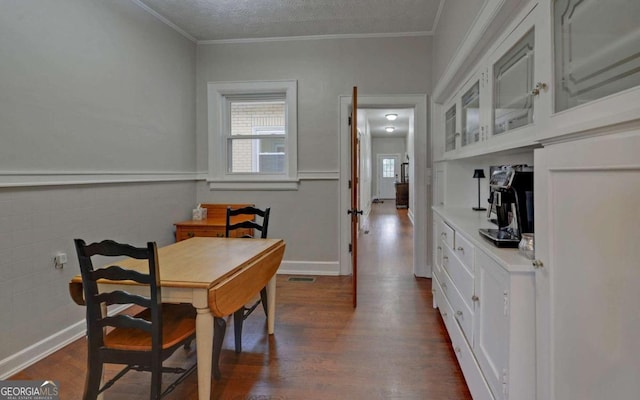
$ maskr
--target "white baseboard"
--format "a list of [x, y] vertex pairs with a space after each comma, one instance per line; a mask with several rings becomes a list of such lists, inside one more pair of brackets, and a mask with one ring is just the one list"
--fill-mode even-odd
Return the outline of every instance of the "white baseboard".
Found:
[[[86, 321], [82, 320], [10, 356], [0, 361], [0, 380], [4, 380], [46, 357], [85, 335], [86, 331]], [[110, 314], [119, 312], [129, 307], [125, 305], [108, 310]], [[46, 379], [46, 377], [41, 378]]]
[[305, 275], [317, 275], [336, 276], [340, 275], [340, 267], [339, 262], [323, 262], [301, 261], [283, 261], [278, 270], [278, 274]]

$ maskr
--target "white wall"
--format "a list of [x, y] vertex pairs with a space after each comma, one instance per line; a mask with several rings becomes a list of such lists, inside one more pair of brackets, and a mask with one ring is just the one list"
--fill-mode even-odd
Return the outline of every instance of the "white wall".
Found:
[[129, 0], [100, 1], [74, 0], [48, 1], [0, 1], [0, 131], [2, 135], [0, 150], [0, 171], [193, 171], [195, 167], [194, 108], [194, 57], [195, 45], [145, 12]]
[[433, 37], [433, 85], [437, 85], [459, 47], [462, 43], [466, 36], [468, 31], [482, 7], [487, 0], [448, 0], [444, 2], [437, 28]]
[[[372, 140], [369, 121], [366, 117], [367, 111], [363, 109], [358, 109], [358, 122], [360, 134], [360, 168], [359, 172], [360, 202], [360, 209], [364, 211], [364, 215], [368, 215], [371, 207], [372, 195], [372, 174], [374, 174], [372, 156]], [[362, 219], [360, 219], [360, 223], [362, 223]]]
[[[195, 199], [195, 45], [151, 16], [129, 0], [0, 1], [0, 305], [0, 379], [73, 337], [84, 334], [84, 309], [71, 301], [66, 283], [79, 271], [72, 240], [77, 237], [92, 241], [108, 238], [139, 244], [156, 240], [161, 246], [174, 241], [172, 223], [188, 218]], [[69, 263], [61, 270], [55, 270], [52, 259], [57, 251], [67, 252]], [[70, 177], [86, 182], [81, 185], [56, 185]], [[178, 174], [192, 175], [183, 182], [175, 181]], [[104, 183], [128, 179], [132, 183]], [[143, 183], [141, 179], [168, 180]], [[107, 172], [99, 178], [90, 174]]]
[[198, 202], [247, 201], [271, 206], [273, 215], [269, 236], [285, 238], [287, 245], [285, 261], [304, 261], [305, 266], [323, 262], [337, 263], [339, 259], [339, 217], [346, 210], [340, 210], [338, 173], [340, 152], [339, 129], [340, 95], [350, 95], [352, 86], [358, 86], [359, 95], [430, 93], [431, 37], [400, 37], [398, 38], [334, 39], [203, 45], [198, 46], [197, 74], [197, 139], [198, 171], [207, 171], [207, 116], [206, 85], [207, 81], [262, 80], [298, 79], [298, 163], [300, 172], [322, 172], [333, 176], [325, 180], [303, 180], [298, 191], [272, 192], [211, 192], [206, 184], [198, 184]]
[[[377, 164], [379, 154], [395, 154], [399, 155], [399, 163], [405, 162], [405, 154], [407, 151], [407, 147], [406, 138], [402, 137], [389, 138], [373, 137], [372, 140], [372, 192], [375, 198], [378, 194], [379, 167]], [[398, 164], [396, 173], [400, 180], [400, 164]]]

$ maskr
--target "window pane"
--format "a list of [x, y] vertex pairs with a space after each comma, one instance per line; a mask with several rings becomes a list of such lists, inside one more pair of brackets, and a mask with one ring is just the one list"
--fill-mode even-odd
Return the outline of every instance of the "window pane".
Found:
[[246, 138], [233, 138], [228, 141], [229, 172], [234, 173], [258, 173], [281, 174], [285, 173], [285, 161], [286, 150], [284, 137], [268, 137], [263, 139]]
[[383, 178], [394, 178], [395, 174], [395, 159], [384, 159], [382, 160], [383, 164]]
[[245, 135], [266, 134], [277, 132], [282, 134], [286, 132], [285, 113], [285, 101], [231, 101], [231, 136]]

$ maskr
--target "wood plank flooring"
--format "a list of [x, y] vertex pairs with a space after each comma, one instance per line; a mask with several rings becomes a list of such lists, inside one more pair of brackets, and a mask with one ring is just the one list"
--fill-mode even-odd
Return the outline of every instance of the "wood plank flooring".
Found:
[[[360, 237], [359, 290], [358, 308], [353, 310], [351, 300], [351, 277], [317, 277], [316, 282], [289, 282], [286, 276], [279, 275], [277, 281], [277, 315], [275, 336], [266, 335], [266, 319], [260, 308], [244, 322], [243, 353], [234, 353], [233, 327], [230, 319], [221, 359], [222, 380], [213, 382], [211, 398], [232, 400], [355, 399], [371, 399], [462, 400], [471, 399], [438, 312], [432, 308], [431, 280], [414, 277], [412, 273], [412, 228], [405, 210], [396, 210], [392, 200], [375, 205]], [[61, 399], [80, 399], [84, 383], [86, 343], [81, 339], [17, 374], [11, 379], [43, 379], [59, 381]], [[134, 400], [148, 398], [149, 374], [132, 371], [104, 394], [105, 399]], [[194, 373], [166, 399], [197, 399], [197, 379]], [[180, 349], [168, 362], [174, 366], [185, 365], [195, 360], [195, 347], [188, 351]], [[106, 375], [111, 376], [119, 369], [108, 367]], [[169, 373], [164, 379], [165, 386], [174, 377]]]

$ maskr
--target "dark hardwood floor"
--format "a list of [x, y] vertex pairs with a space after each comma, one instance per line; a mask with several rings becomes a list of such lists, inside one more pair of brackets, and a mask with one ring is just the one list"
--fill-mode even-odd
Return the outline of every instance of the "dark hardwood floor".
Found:
[[[358, 309], [351, 308], [351, 277], [318, 277], [314, 283], [288, 281], [286, 276], [278, 276], [276, 334], [270, 337], [266, 333], [266, 319], [260, 309], [245, 321], [242, 354], [234, 353], [233, 327], [229, 325], [221, 359], [222, 380], [213, 382], [211, 398], [232, 400], [353, 399], [375, 399], [458, 400], [471, 399], [438, 312], [432, 308], [431, 280], [412, 276], [412, 228], [405, 210], [396, 210], [392, 200], [375, 205], [360, 237], [359, 290]], [[17, 374], [11, 379], [44, 379], [59, 381], [61, 399], [80, 399], [84, 383], [86, 343], [81, 339]], [[132, 371], [104, 394], [104, 399], [148, 399], [149, 374]], [[193, 374], [166, 399], [197, 399], [197, 376]], [[179, 349], [169, 362], [176, 367], [195, 360], [195, 346], [189, 351]], [[118, 370], [115, 366], [106, 371], [110, 377]], [[165, 376], [165, 384], [174, 377], [169, 374]]]

